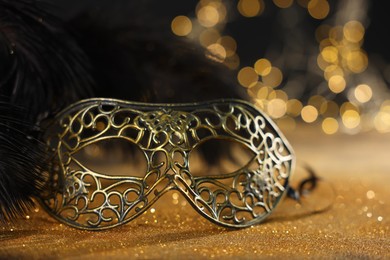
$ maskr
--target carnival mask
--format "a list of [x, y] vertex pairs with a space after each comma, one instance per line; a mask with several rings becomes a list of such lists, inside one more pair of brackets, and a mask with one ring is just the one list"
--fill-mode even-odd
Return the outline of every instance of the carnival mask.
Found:
[[[41, 201], [47, 211], [58, 220], [78, 228], [94, 230], [110, 228], [129, 222], [142, 214], [165, 193], [171, 190], [179, 191], [198, 212], [210, 221], [226, 227], [245, 227], [260, 223], [270, 214], [287, 191], [289, 177], [294, 165], [294, 157], [292, 149], [273, 122], [265, 115], [247, 102], [229, 99], [190, 104], [155, 104], [139, 103], [110, 99], [100, 99], [96, 98], [75, 103], [60, 113], [46, 130], [44, 137], [52, 154], [50, 170], [46, 174], [46, 190], [41, 196]], [[91, 146], [100, 142], [109, 143], [119, 139], [131, 144], [140, 150], [146, 162], [146, 170], [139, 172], [134, 176], [115, 176], [102, 172], [95, 171], [77, 154]], [[206, 172], [195, 176], [191, 170], [189, 159], [198, 146], [216, 139], [229, 143], [238, 143], [250, 152], [251, 160], [237, 170], [224, 174], [210, 174]], [[122, 153], [132, 153], [123, 149]]]

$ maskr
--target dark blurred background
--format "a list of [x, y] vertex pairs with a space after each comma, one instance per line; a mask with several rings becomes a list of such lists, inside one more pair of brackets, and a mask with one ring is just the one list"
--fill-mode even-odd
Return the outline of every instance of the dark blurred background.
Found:
[[[319, 125], [325, 134], [344, 132], [352, 134], [374, 130], [383, 133], [390, 132], [390, 94], [389, 90], [390, 78], [390, 42], [387, 10], [381, 1], [357, 0], [240, 0], [236, 1], [226, 0], [172, 0], [168, 1], [137, 1], [130, 4], [134, 12], [129, 14], [129, 19], [135, 19], [139, 26], [164, 28], [177, 37], [204, 48], [206, 56], [225, 65], [235, 75], [237, 87], [243, 88], [254, 103], [275, 119], [279, 126], [288, 130], [294, 130], [297, 123], [302, 122]], [[69, 1], [55, 0], [64, 7], [60, 14], [66, 18], [76, 16], [78, 7], [99, 5], [100, 1], [86, 0], [70, 7]]]
[[[237, 42], [244, 43], [245, 48], [242, 46], [237, 46], [237, 52], [239, 52], [241, 60], [243, 64], [250, 64], [255, 61], [254, 52], [259, 56], [264, 55], [270, 45], [279, 44], [276, 42], [271, 42], [270, 39], [277, 38], [280, 31], [278, 28], [278, 15], [283, 12], [283, 9], [277, 7], [272, 0], [266, 0], [263, 2], [265, 6], [261, 14], [250, 18], [240, 15], [236, 7], [238, 1], [223, 1], [229, 9], [231, 19], [227, 22], [223, 32], [232, 36]], [[390, 22], [388, 10], [381, 1], [365, 1], [364, 7], [367, 14], [366, 31], [364, 43], [363, 45], [368, 53], [376, 53], [382, 56], [386, 61], [390, 60]], [[195, 0], [188, 0], [184, 1], [178, 0], [170, 0], [168, 1], [143, 1], [145, 4], [139, 3], [147, 12], [145, 15], [159, 19], [159, 23], [164, 23], [168, 28], [173, 18], [179, 15], [185, 15], [189, 17], [196, 17], [196, 6], [201, 1]], [[304, 21], [306, 30], [308, 34], [314, 34], [315, 29], [325, 21], [323, 19], [319, 20], [313, 18], [308, 13], [301, 10], [301, 17]], [[337, 11], [337, 1], [328, 1], [331, 10], [329, 16], [332, 16], [332, 12]], [[291, 6], [285, 9], [293, 8], [298, 4], [296, 0], [292, 2]], [[309, 1], [299, 1], [301, 2], [310, 2]], [[203, 1], [204, 2], [213, 2], [211, 1]]]

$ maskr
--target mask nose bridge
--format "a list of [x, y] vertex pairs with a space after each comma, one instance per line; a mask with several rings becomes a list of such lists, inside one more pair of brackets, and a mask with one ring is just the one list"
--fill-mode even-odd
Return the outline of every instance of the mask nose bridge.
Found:
[[[147, 193], [149, 194], [153, 194], [151, 198], [146, 194], [150, 199], [147, 207], [141, 211], [146, 211], [150, 207], [163, 196], [168, 192], [174, 190], [178, 191], [184, 194], [188, 191], [192, 190], [191, 185], [194, 182], [193, 177], [190, 173], [188, 163], [188, 159], [190, 150], [184, 151], [177, 147], [172, 147], [168, 144], [161, 148], [167, 156], [167, 166], [160, 174], [160, 175], [150, 186]], [[183, 163], [175, 161], [175, 154], [180, 154], [183, 159]], [[151, 169], [154, 164], [153, 156], [147, 160]], [[184, 196], [190, 203], [190, 199], [189, 196]], [[187, 183], [186, 185], [183, 183]]]
[[[165, 114], [159, 115], [159, 124], [149, 125], [149, 135], [153, 136], [157, 136], [162, 133], [166, 136], [167, 140], [160, 140], [166, 144], [151, 149], [144, 155], [147, 157], [148, 165], [148, 172], [155, 171], [159, 172], [158, 177], [151, 185], [151, 189], [155, 189], [155, 194], [156, 200], [165, 193], [171, 190], [180, 190], [184, 192], [181, 182], [186, 182], [190, 184], [195, 183], [189, 169], [189, 156], [193, 146], [189, 140], [188, 135], [190, 134], [186, 125], [179, 121], [181, 115], [172, 115], [168, 110]], [[165, 185], [160, 189], [158, 188], [158, 184]], [[165, 180], [169, 183], [164, 183]]]
[[[187, 182], [189, 185], [193, 183], [193, 177], [189, 169], [189, 158], [191, 149], [187, 148], [188, 149], [183, 149], [179, 147], [173, 147], [168, 144], [164, 147], [167, 157], [167, 162], [166, 160], [167, 165], [164, 171], [160, 176], [159, 180], [167, 177], [172, 185], [169, 189], [179, 189], [180, 187], [176, 180], [179, 178]], [[153, 158], [149, 163], [153, 164]]]

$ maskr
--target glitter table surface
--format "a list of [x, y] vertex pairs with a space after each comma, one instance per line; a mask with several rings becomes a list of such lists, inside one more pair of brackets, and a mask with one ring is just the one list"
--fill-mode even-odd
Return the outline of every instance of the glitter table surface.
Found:
[[247, 229], [231, 230], [219, 227], [209, 222], [193, 210], [179, 194], [172, 192], [167, 194], [142, 216], [130, 223], [110, 230], [94, 232], [78, 230], [57, 222], [38, 207], [23, 218], [12, 224], [0, 224], [0, 259], [26, 258], [31, 259], [99, 259], [103, 258], [128, 259], [192, 259], [207, 258], [226, 259], [279, 258], [283, 257], [298, 258], [330, 258], [343, 259], [390, 258], [390, 136], [373, 132], [354, 135], [339, 135], [328, 136], [321, 134], [315, 126], [300, 126], [293, 132], [285, 133], [294, 148], [298, 159], [295, 181], [305, 175], [303, 165], [308, 164], [320, 175], [322, 180], [317, 190], [301, 200], [302, 204], [285, 199], [264, 223]]

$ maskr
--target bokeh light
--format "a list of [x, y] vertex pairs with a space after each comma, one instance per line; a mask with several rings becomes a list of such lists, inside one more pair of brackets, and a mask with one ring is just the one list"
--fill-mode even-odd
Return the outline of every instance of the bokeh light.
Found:
[[331, 66], [327, 66], [324, 71], [324, 78], [329, 81], [329, 80], [332, 76], [336, 76], [344, 77], [344, 71], [340, 66], [336, 65], [329, 65]]
[[346, 59], [347, 61], [347, 65], [349, 70], [355, 73], [360, 73], [364, 71], [367, 67], [368, 63], [368, 59], [366, 54], [362, 51], [360, 50], [356, 50], [358, 51], [353, 51], [349, 52]]
[[[298, 121], [317, 124], [324, 133], [330, 135], [340, 132], [353, 133], [375, 129], [383, 134], [390, 131], [390, 91], [386, 92], [386, 87], [390, 82], [390, 64], [381, 63], [379, 69], [372, 67], [371, 58], [364, 49], [366, 28], [369, 24], [367, 13], [362, 1], [354, 1], [355, 9], [360, 12], [349, 12], [351, 6], [327, 0], [238, 0], [236, 6], [225, 0], [199, 0], [195, 9], [195, 17], [191, 18], [181, 15], [177, 16], [172, 20], [171, 27], [173, 33], [199, 43], [204, 49], [207, 57], [226, 66], [236, 74], [238, 84], [244, 88], [254, 104], [273, 118], [277, 124], [286, 128], [294, 129]], [[253, 21], [253, 28], [258, 27], [258, 33], [263, 42], [270, 42], [266, 49], [253, 49], [250, 58], [241, 56], [243, 48], [248, 54], [247, 43], [238, 41], [228, 28], [236, 20]], [[262, 24], [262, 18], [275, 14], [274, 24]], [[303, 21], [311, 21], [316, 27], [309, 30]], [[277, 30], [276, 39], [274, 34], [266, 32], [270, 28]], [[253, 31], [251, 36], [255, 40], [256, 36]], [[298, 40], [304, 35], [303, 41]], [[251, 43], [252, 38], [246, 40]]]
[[283, 79], [283, 77], [282, 73], [280, 69], [276, 67], [271, 67], [269, 73], [263, 76], [262, 77], [263, 82], [264, 84], [272, 87], [276, 87], [280, 85]]
[[207, 45], [207, 50], [211, 53], [214, 58], [215, 61], [219, 62], [223, 62], [225, 59], [227, 55], [227, 53], [225, 49], [222, 45], [218, 43], [215, 43], [208, 46]]
[[338, 61], [338, 49], [336, 47], [330, 46], [326, 46], [321, 52], [322, 57], [324, 60], [325, 61], [329, 63], [337, 63]]
[[309, 14], [314, 18], [317, 19], [322, 19], [326, 18], [329, 13], [330, 7], [328, 1], [324, 0], [310, 0], [307, 7], [308, 9]]
[[218, 43], [217, 42], [220, 38], [221, 37], [219, 31], [213, 28], [209, 28], [201, 32], [199, 36], [199, 40], [200, 44], [204, 47], [206, 47], [214, 43]]
[[353, 20], [348, 22], [344, 25], [343, 31], [345, 39], [351, 42], [356, 43], [357, 43], [362, 40], [364, 36], [365, 30], [362, 24], [358, 21]]
[[200, 8], [197, 13], [197, 17], [200, 24], [205, 27], [212, 27], [216, 25], [219, 21], [220, 17], [218, 11], [216, 7], [211, 5], [207, 5]]
[[284, 100], [277, 98], [273, 98], [275, 99], [272, 99], [268, 102], [267, 111], [270, 116], [275, 119], [283, 117], [286, 113], [287, 108], [286, 107], [286, 103]]
[[322, 123], [322, 128], [323, 132], [329, 135], [334, 134], [338, 131], [339, 127], [338, 121], [334, 118], [330, 117], [328, 117], [324, 119]]
[[346, 85], [346, 81], [345, 80], [342, 76], [338, 75], [335, 75], [331, 77], [328, 82], [329, 88], [332, 92], [336, 93], [340, 93], [341, 92], [345, 89]]
[[280, 8], [287, 8], [289, 7], [293, 4], [293, 0], [273, 0], [274, 4]]
[[377, 131], [381, 133], [386, 133], [390, 132], [390, 112], [388, 111], [379, 111], [376, 115], [374, 119], [374, 124]]
[[371, 87], [366, 84], [360, 84], [355, 88], [354, 93], [355, 97], [359, 102], [364, 103], [368, 102], [372, 97], [372, 91]]
[[223, 36], [218, 39], [217, 43], [223, 46], [223, 47], [226, 51], [226, 56], [229, 57], [233, 56], [235, 53], [237, 48], [237, 44], [235, 40], [230, 36]]
[[264, 4], [263, 0], [239, 0], [238, 5], [237, 3], [237, 8], [240, 14], [245, 17], [254, 17], [258, 15], [260, 15], [264, 8]]
[[345, 127], [351, 129], [356, 128], [360, 123], [360, 116], [358, 112], [354, 110], [346, 110], [342, 115], [342, 121]]
[[224, 63], [228, 68], [232, 70], [236, 70], [239, 67], [240, 63], [240, 59], [238, 55], [236, 54], [234, 54], [234, 55], [227, 58]]
[[318, 117], [318, 113], [317, 109], [313, 106], [309, 105], [305, 106], [304, 106], [301, 111], [301, 116], [304, 121], [308, 123], [312, 123], [312, 122], [316, 121], [317, 117]]
[[192, 23], [190, 19], [186, 16], [183, 16], [181, 15], [174, 18], [171, 23], [171, 29], [174, 34], [178, 36], [187, 36], [192, 30]]
[[287, 113], [292, 116], [295, 117], [299, 116], [303, 107], [302, 103], [299, 100], [295, 99], [291, 99], [287, 101]]
[[261, 76], [265, 76], [269, 74], [271, 71], [271, 62], [268, 60], [264, 58], [260, 58], [262, 59], [257, 60], [255, 64], [254, 63], [254, 68], [257, 73]]
[[249, 87], [256, 83], [258, 80], [258, 76], [255, 70], [251, 67], [243, 67], [238, 73], [237, 78], [239, 83], [244, 87]]

